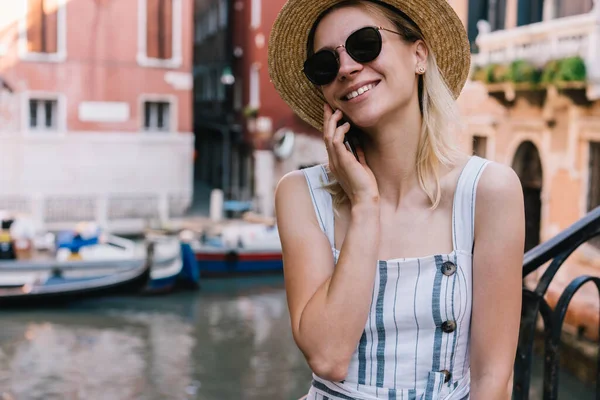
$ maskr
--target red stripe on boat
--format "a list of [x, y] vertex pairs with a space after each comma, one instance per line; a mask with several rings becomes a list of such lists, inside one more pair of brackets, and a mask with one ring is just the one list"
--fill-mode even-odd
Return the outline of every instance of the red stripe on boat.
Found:
[[196, 253], [196, 261], [224, 261], [230, 258], [238, 259], [236, 260], [241, 261], [276, 261], [282, 259], [282, 255], [279, 253], [249, 254], [240, 254], [236, 256], [229, 255], [223, 254], [208, 254]]

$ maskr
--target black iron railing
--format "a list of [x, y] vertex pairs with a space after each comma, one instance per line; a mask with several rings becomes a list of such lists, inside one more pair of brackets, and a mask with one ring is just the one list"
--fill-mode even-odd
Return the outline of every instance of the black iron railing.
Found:
[[[600, 207], [597, 207], [583, 218], [552, 239], [535, 247], [526, 253], [524, 257], [523, 278], [535, 271], [540, 267], [551, 261], [534, 290], [523, 287], [523, 300], [520, 331], [515, 368], [513, 388], [513, 400], [528, 400], [531, 378], [531, 373], [534, 344], [538, 314], [542, 317], [544, 328], [544, 367], [543, 400], [554, 400], [558, 398], [559, 348], [563, 324], [569, 303], [577, 291], [585, 284], [591, 281], [597, 286], [600, 296], [600, 276], [582, 276], [575, 279], [569, 284], [560, 297], [554, 309], [549, 306], [544, 297], [552, 280], [563, 263], [578, 247], [595, 236], [600, 235]], [[600, 399], [600, 357], [598, 357], [596, 376], [596, 399]]]

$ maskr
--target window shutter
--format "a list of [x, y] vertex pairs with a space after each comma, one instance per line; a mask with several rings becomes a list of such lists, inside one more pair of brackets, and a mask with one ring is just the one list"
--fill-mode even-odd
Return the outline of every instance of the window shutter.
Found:
[[147, 57], [152, 58], [159, 58], [159, 26], [160, 22], [159, 18], [160, 0], [146, 0], [147, 6], [147, 17], [146, 28], [147, 32], [146, 41], [146, 51]]
[[173, 25], [172, 23], [173, 19], [173, 0], [160, 0], [160, 10], [161, 10], [159, 23], [160, 29], [160, 35], [159, 40], [161, 47], [161, 49], [159, 57], [163, 59], [172, 59]]
[[58, 50], [58, 16], [57, 18], [58, 10], [58, 0], [43, 0], [44, 22], [44, 30], [43, 34], [44, 44], [44, 51], [47, 53], [56, 53]]
[[28, 0], [27, 30], [27, 48], [29, 52], [43, 52], [42, 41], [43, 19], [43, 0]]

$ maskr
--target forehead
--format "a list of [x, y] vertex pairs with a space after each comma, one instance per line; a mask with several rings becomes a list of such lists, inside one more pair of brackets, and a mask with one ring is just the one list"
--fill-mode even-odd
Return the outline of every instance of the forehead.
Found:
[[335, 47], [345, 42], [346, 38], [353, 32], [365, 26], [382, 26], [392, 28], [391, 23], [383, 16], [378, 13], [369, 12], [363, 8], [356, 6], [348, 6], [333, 11], [326, 15], [319, 23], [315, 31], [314, 42], [314, 49], [316, 50], [325, 47]]

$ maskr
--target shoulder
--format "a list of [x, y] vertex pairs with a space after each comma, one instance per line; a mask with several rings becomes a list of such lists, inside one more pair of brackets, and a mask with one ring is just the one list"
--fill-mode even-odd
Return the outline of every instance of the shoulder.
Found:
[[522, 189], [520, 180], [515, 171], [510, 167], [490, 160], [482, 173], [477, 186], [477, 202], [496, 201], [505, 201], [516, 198], [522, 197]]
[[322, 181], [328, 170], [326, 165], [319, 164], [302, 170], [295, 170], [288, 173], [283, 176], [278, 183], [276, 189], [276, 195], [279, 194], [279, 195], [304, 189], [308, 190], [307, 177], [312, 180], [314, 179]]
[[296, 170], [288, 173], [283, 176], [278, 183], [275, 190], [275, 206], [277, 218], [280, 222], [288, 219], [292, 219], [298, 221], [300, 216], [309, 216], [314, 214], [311, 195], [307, 179], [307, 174], [311, 180], [313, 175], [317, 179], [322, 166], [318, 165], [304, 170]]
[[524, 218], [524, 204], [522, 186], [519, 178], [514, 170], [508, 166], [494, 162], [489, 162], [483, 171], [477, 185], [476, 202], [476, 210], [475, 225], [485, 227], [495, 227], [502, 229], [500, 226], [509, 227], [512, 223], [519, 224]]

